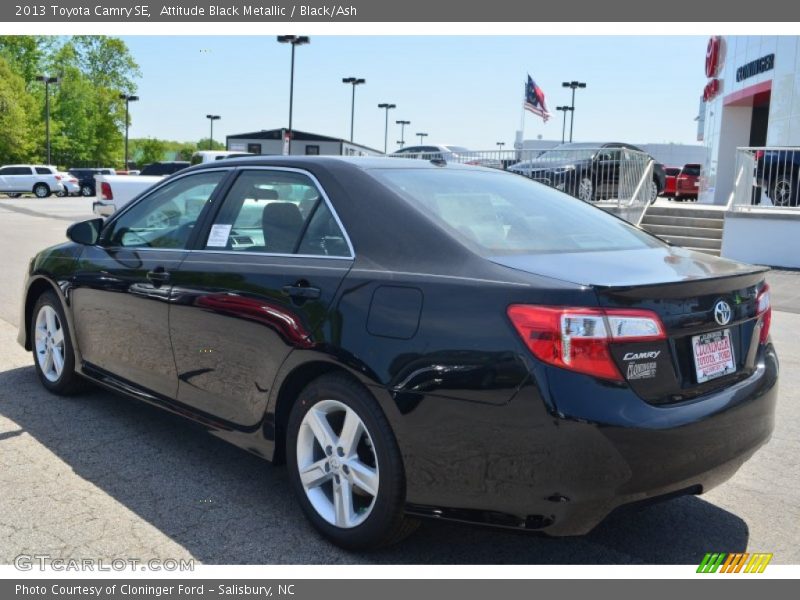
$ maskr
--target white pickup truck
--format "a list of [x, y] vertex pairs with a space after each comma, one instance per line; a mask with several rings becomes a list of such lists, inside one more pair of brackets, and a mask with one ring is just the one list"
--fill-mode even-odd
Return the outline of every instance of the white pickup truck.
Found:
[[[194, 153], [190, 162], [175, 162], [154, 163], [145, 167], [139, 175], [95, 175], [97, 199], [93, 204], [93, 212], [98, 216], [107, 217], [119, 210], [137, 196], [177, 170], [193, 165], [224, 159], [251, 155], [247, 153], [228, 151], [199, 151]], [[155, 174], [148, 176], [148, 171]]]
[[119, 175], [95, 175], [97, 198], [93, 204], [93, 211], [97, 216], [107, 217], [119, 210], [140, 194], [162, 180], [165, 176]]

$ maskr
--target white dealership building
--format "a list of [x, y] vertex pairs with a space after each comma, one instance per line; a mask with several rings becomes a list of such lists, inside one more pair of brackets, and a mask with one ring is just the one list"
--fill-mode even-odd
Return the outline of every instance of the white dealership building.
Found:
[[[796, 147], [800, 152], [800, 36], [715, 36], [709, 39], [705, 60], [706, 85], [702, 97], [698, 119], [698, 137], [706, 146], [699, 197], [699, 203], [726, 207], [722, 251], [723, 256], [751, 262], [780, 266], [800, 267], [800, 208], [774, 208], [766, 190], [752, 190], [756, 150], [739, 150], [743, 148], [780, 147]], [[702, 68], [702, 57], [698, 57], [698, 68]]]

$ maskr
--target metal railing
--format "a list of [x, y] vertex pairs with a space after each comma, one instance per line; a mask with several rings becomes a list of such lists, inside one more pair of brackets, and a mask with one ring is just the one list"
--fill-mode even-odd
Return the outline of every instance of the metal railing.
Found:
[[648, 205], [657, 197], [658, 189], [653, 177], [654, 160], [647, 153], [626, 148], [587, 147], [565, 149], [535, 150], [447, 151], [431, 148], [425, 151], [389, 155], [393, 157], [452, 162], [496, 168], [516, 173], [557, 189], [582, 200], [610, 210], [635, 224], [639, 223]]
[[728, 209], [744, 211], [756, 208], [791, 209], [797, 210], [800, 206], [800, 147], [739, 147], [736, 152], [735, 177], [733, 189], [729, 198]]

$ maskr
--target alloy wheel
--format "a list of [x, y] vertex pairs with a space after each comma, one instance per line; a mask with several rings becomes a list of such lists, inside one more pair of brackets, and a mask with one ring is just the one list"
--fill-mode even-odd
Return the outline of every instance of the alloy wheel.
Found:
[[83, 185], [81, 189], [81, 193], [84, 197], [88, 197], [93, 195], [93, 192], [90, 186], [86, 185]]
[[792, 181], [789, 179], [785, 179], [781, 178], [776, 182], [773, 190], [772, 199], [774, 206], [791, 206], [792, 194]]
[[336, 400], [322, 400], [310, 408], [303, 418], [298, 435], [296, 450], [298, 471], [303, 489], [314, 510], [327, 522], [338, 527], [348, 529], [358, 526], [368, 518], [375, 504], [379, 489], [379, 468], [372, 438], [363, 421], [352, 408]]
[[594, 200], [594, 193], [592, 179], [585, 177], [580, 180], [579, 184], [578, 193], [578, 198], [585, 202], [590, 202]]
[[43, 305], [38, 312], [35, 325], [35, 337], [36, 359], [43, 375], [50, 382], [58, 381], [63, 371], [65, 361], [64, 330], [58, 315], [54, 308], [48, 305]]

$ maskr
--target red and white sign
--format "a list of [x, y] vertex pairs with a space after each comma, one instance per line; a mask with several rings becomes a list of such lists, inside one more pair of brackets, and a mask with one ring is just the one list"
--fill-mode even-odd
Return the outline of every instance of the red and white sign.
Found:
[[720, 93], [721, 89], [721, 82], [717, 77], [721, 69], [723, 61], [723, 42], [721, 36], [712, 36], [708, 42], [705, 60], [705, 74], [710, 80], [706, 85], [703, 92], [703, 98], [704, 102], [708, 102]]
[[736, 370], [730, 336], [730, 329], [693, 336], [692, 343], [698, 383], [702, 383], [706, 381], [732, 373]]

